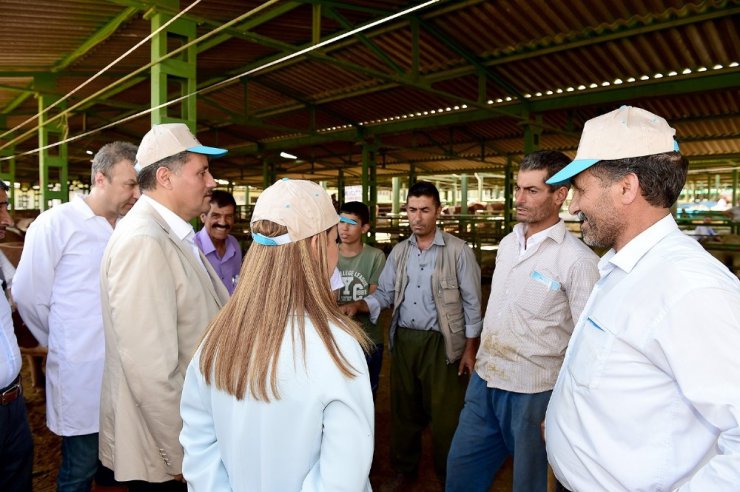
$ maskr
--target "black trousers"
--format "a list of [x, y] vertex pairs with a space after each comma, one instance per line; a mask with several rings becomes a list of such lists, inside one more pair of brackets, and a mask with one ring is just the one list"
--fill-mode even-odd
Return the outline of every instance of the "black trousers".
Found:
[[0, 491], [7, 492], [30, 492], [32, 488], [33, 440], [27, 416], [25, 401], [21, 394], [17, 399], [5, 405], [0, 405]]
[[168, 482], [158, 483], [153, 483], [142, 481], [135, 481], [125, 482], [130, 492], [187, 492], [187, 483], [174, 480]]

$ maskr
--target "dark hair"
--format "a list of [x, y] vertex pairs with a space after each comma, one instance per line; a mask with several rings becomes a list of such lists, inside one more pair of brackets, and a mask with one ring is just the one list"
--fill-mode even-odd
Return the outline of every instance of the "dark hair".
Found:
[[631, 173], [635, 174], [638, 179], [642, 195], [648, 203], [656, 207], [669, 208], [674, 204], [685, 184], [689, 163], [686, 157], [677, 152], [668, 152], [653, 155], [613, 160], [601, 160], [588, 169], [603, 182], [611, 183]]
[[169, 157], [167, 157], [145, 167], [138, 173], [138, 183], [141, 191], [150, 190], [154, 190], [156, 187], [156, 172], [158, 168], [165, 167], [175, 173], [179, 171], [182, 166], [188, 161], [190, 152], [184, 151]]
[[210, 202], [217, 205], [218, 207], [233, 206], [235, 212], [237, 206], [234, 198], [232, 194], [226, 191], [222, 190], [213, 190], [212, 193]]
[[118, 163], [124, 160], [128, 160], [133, 165], [136, 161], [137, 146], [128, 142], [116, 141], [107, 144], [100, 148], [93, 158], [91, 169], [91, 184], [94, 185], [95, 181], [95, 173], [100, 172], [111, 182], [110, 170]]
[[436, 206], [439, 207], [441, 206], [441, 202], [439, 192], [437, 188], [431, 183], [426, 181], [418, 181], [410, 187], [408, 192], [407, 201], [409, 197], [416, 197], [427, 196], [432, 197]]
[[7, 192], [10, 190], [9, 185], [2, 180], [0, 180], [0, 190], [6, 191]]
[[[519, 167], [519, 171], [542, 170], [546, 170], [545, 182], [572, 161], [568, 156], [558, 151], [543, 150], [531, 153], [525, 156]], [[569, 182], [556, 184], [547, 186], [553, 191], [563, 186], [569, 187]]]
[[339, 214], [344, 213], [352, 214], [356, 216], [360, 219], [360, 225], [364, 225], [370, 223], [370, 218], [369, 209], [367, 205], [361, 202], [357, 201], [350, 201], [342, 204], [339, 210]]

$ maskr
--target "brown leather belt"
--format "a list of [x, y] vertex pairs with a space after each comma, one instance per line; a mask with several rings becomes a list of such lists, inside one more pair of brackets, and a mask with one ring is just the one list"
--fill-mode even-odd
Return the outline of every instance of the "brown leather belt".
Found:
[[0, 406], [5, 406], [11, 403], [15, 400], [22, 395], [22, 386], [21, 384], [20, 373], [11, 384], [5, 388], [0, 391]]

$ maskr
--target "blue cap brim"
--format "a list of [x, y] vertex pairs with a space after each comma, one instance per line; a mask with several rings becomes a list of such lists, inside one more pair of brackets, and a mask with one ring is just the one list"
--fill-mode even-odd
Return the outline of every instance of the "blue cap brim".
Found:
[[556, 185], [565, 184], [569, 182], [571, 178], [592, 166], [601, 159], [582, 159], [580, 160], [574, 160], [561, 170], [546, 181], [547, 185]]
[[339, 215], [339, 221], [353, 225], [357, 225], [358, 224], [355, 220]]
[[220, 157], [226, 154], [229, 151], [226, 149], [224, 149], [206, 146], [194, 146], [186, 149], [187, 151], [195, 153], [202, 154], [215, 157]]

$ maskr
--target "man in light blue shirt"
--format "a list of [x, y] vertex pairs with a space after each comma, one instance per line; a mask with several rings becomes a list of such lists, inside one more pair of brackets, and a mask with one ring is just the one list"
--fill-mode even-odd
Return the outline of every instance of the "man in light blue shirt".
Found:
[[[5, 295], [0, 295], [0, 444], [0, 490], [10, 492], [30, 492], [32, 483], [33, 443], [20, 381], [21, 355], [14, 332], [11, 310]], [[0, 180], [0, 239], [5, 238], [5, 228], [14, 224], [8, 212], [8, 185]]]

